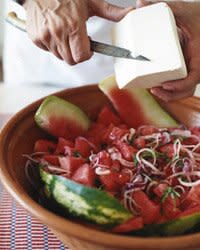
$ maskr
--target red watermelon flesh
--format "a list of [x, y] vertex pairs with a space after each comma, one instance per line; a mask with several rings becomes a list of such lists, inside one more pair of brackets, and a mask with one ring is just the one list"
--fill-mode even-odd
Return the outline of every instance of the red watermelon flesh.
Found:
[[137, 128], [142, 125], [154, 125], [158, 127], [175, 127], [179, 124], [164, 110], [161, 107], [158, 103], [148, 91], [148, 90], [140, 88], [132, 87], [127, 88], [123, 89], [119, 89], [115, 80], [115, 76], [111, 76], [103, 80], [99, 85], [99, 87], [109, 99], [120, 116], [123, 121], [130, 127]]
[[86, 114], [77, 106], [73, 104], [55, 96], [48, 96], [42, 103], [37, 111], [35, 115], [35, 120], [37, 124], [51, 135], [57, 137], [62, 137], [66, 139], [73, 139], [79, 136], [84, 134], [88, 129], [90, 125], [90, 121]]

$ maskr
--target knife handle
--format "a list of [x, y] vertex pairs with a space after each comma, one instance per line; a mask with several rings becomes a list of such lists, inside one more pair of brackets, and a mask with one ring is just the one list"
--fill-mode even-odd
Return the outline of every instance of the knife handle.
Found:
[[26, 24], [25, 20], [20, 19], [15, 12], [10, 12], [7, 14], [6, 21], [7, 22], [13, 26], [24, 32], [26, 32]]

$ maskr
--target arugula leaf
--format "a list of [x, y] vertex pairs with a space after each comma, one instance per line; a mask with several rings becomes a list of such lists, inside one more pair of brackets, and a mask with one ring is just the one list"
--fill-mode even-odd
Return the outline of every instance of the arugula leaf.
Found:
[[74, 151], [73, 154], [73, 156], [79, 158], [77, 157], [81, 157], [81, 153], [78, 151]]
[[136, 155], [133, 155], [133, 159], [134, 165], [136, 168], [138, 164], [139, 163], [136, 157]]
[[181, 196], [180, 195], [179, 193], [175, 191], [173, 187], [168, 187], [164, 192], [161, 198], [161, 204], [162, 202], [163, 204], [170, 195], [173, 200], [174, 202], [174, 207], [176, 207], [176, 198]]
[[134, 144], [135, 138], [136, 137], [135, 134], [133, 135], [132, 136], [128, 141], [129, 144], [132, 145]]

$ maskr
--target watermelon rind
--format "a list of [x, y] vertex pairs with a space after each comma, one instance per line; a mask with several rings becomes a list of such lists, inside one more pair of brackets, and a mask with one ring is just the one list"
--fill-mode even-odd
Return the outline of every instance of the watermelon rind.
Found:
[[[119, 89], [116, 82], [114, 75], [108, 77], [99, 83], [99, 87], [102, 92], [108, 97], [117, 112], [125, 123], [130, 126], [135, 128], [137, 123], [137, 126], [148, 125], [153, 125], [159, 127], [177, 127], [178, 125], [177, 121], [166, 112], [160, 105], [153, 96], [148, 90], [142, 88], [132, 87], [127, 87], [123, 89]], [[122, 110], [122, 98], [126, 98], [127, 105]], [[120, 98], [118, 98], [111, 93], [116, 90]], [[140, 110], [137, 110], [133, 103], [136, 103]], [[126, 95], [129, 97], [130, 101], [127, 101]], [[140, 112], [138, 116], [136, 115]], [[141, 123], [140, 121], [141, 118]]]
[[48, 190], [48, 197], [53, 200], [57, 202], [60, 206], [66, 210], [66, 214], [71, 213], [72, 215], [80, 217], [99, 225], [108, 226], [120, 224], [127, 220], [133, 216], [119, 201], [105, 192], [96, 188], [92, 188], [75, 182], [67, 178], [61, 177], [63, 176], [53, 175], [47, 172], [40, 166], [40, 175], [45, 187], [45, 190]]
[[[91, 122], [86, 113], [77, 106], [67, 101], [56, 96], [47, 96], [41, 104], [37, 110], [34, 117], [36, 122], [38, 126], [50, 134], [57, 137], [61, 136], [64, 137], [74, 137], [80, 135], [86, 131], [87, 131], [90, 126]], [[76, 129], [75, 134], [72, 133], [75, 127]]]

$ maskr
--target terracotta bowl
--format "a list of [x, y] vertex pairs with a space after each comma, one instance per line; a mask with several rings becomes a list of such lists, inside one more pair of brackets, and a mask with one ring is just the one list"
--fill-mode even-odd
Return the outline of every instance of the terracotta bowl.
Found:
[[[41, 101], [41, 99], [20, 111], [11, 119], [3, 129], [0, 136], [0, 176], [1, 180], [9, 192], [17, 201], [23, 207], [34, 216], [38, 218], [41, 222], [45, 224], [70, 248], [79, 250], [83, 249], [98, 250], [105, 250], [148, 249], [200, 249], [200, 233], [184, 236], [165, 238], [146, 238], [122, 236], [103, 232], [93, 229], [57, 215], [39, 205], [34, 199], [32, 195], [33, 191], [25, 175], [24, 170], [25, 159], [22, 156], [22, 154], [31, 153], [33, 149], [33, 145], [36, 139], [41, 138], [45, 138], [46, 135], [35, 125], [33, 117], [35, 112]], [[109, 102], [107, 98], [99, 91], [97, 85], [66, 90], [55, 94], [64, 98], [78, 105], [89, 114], [90, 118], [94, 118], [102, 106]], [[182, 101], [165, 104], [165, 108], [183, 123], [189, 126], [200, 125], [200, 99], [193, 97]]]

